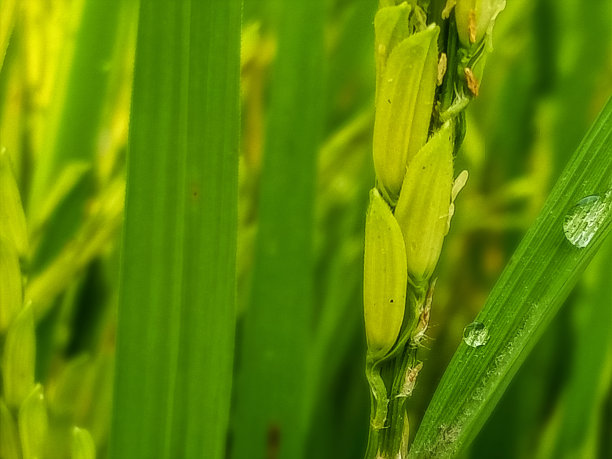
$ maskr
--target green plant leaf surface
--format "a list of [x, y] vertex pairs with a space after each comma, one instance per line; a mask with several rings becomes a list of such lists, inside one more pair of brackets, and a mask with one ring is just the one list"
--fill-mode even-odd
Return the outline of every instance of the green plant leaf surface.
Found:
[[[458, 453], [473, 439], [488, 417], [515, 373], [569, 293], [611, 229], [610, 192], [612, 185], [612, 98], [587, 134], [558, 181], [538, 218], [519, 246], [488, 298], [484, 307], [475, 320], [483, 324], [488, 329], [488, 340], [484, 346], [472, 347], [462, 341], [445, 373], [427, 410], [410, 451], [411, 457], [450, 457]], [[586, 197], [599, 195], [605, 203], [603, 216], [592, 239], [582, 247], [574, 246], [564, 235], [564, 221], [577, 203]], [[589, 214], [583, 217], [584, 223], [595, 215]]]
[[160, 458], [224, 458], [231, 391], [235, 322], [235, 272], [237, 205], [237, 159], [239, 136], [239, 77], [241, 4], [240, 0], [171, 2], [164, 0], [141, 2], [140, 8], [128, 157], [128, 172], [120, 283], [115, 388], [110, 453], [113, 458], [155, 457]]
[[323, 124], [323, 105], [322, 76], [324, 3], [320, 0], [300, 0], [278, 6], [278, 53], [273, 72], [259, 200], [259, 222], [249, 308], [245, 314], [236, 394], [235, 425], [233, 457], [237, 459], [274, 457], [298, 459], [305, 449], [306, 421], [306, 388], [313, 301], [313, 204], [315, 189], [315, 169], [318, 144]]
[[609, 393], [612, 380], [612, 292], [609, 287], [612, 280], [612, 240], [608, 239], [587, 271], [574, 313], [576, 320], [575, 345], [572, 358], [570, 376], [560, 401], [559, 416], [552, 418], [557, 427], [553, 432], [550, 442], [544, 442], [540, 457], [572, 458], [577, 457], [600, 457], [603, 451], [597, 452], [600, 437], [606, 428], [601, 425], [604, 402]]

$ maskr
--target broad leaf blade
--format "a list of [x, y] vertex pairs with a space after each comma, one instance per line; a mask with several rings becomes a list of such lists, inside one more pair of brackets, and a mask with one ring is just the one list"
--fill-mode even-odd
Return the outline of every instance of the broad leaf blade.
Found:
[[239, 50], [241, 1], [237, 0], [205, 2], [195, 1], [173, 2], [157, 0], [141, 2], [129, 147], [125, 222], [123, 240], [114, 407], [110, 450], [112, 457], [199, 457], [222, 458], [224, 454], [232, 377], [233, 345], [235, 322], [235, 262], [237, 206], [237, 157], [239, 134]]

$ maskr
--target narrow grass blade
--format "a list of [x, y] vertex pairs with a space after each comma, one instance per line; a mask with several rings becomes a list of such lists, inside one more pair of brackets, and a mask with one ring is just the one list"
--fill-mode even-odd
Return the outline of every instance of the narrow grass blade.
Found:
[[233, 457], [238, 459], [271, 457], [300, 458], [305, 444], [305, 387], [311, 324], [313, 276], [312, 240], [314, 185], [316, 154], [322, 122], [322, 69], [324, 0], [301, 0], [279, 4], [278, 56], [274, 71], [259, 202], [259, 224], [252, 283], [253, 287], [250, 305], [245, 317], [240, 371], [236, 391], [236, 419]]
[[[603, 111], [586, 136], [554, 188], [538, 219], [525, 237], [491, 293], [483, 309], [476, 319], [486, 327], [488, 340], [476, 347], [461, 343], [442, 379], [417, 433], [411, 452], [412, 456], [432, 455], [436, 457], [453, 456], [472, 440], [484, 423], [520, 365], [575, 284], [582, 272], [612, 228], [610, 205], [612, 181], [612, 98]], [[564, 234], [564, 223], [578, 202], [591, 195], [600, 195], [602, 206], [589, 207], [593, 212], [586, 212], [579, 220], [584, 224], [594, 217], [598, 231], [569, 232], [569, 240]]]
[[589, 269], [582, 292], [576, 304], [575, 314], [577, 325], [575, 337], [576, 343], [570, 368], [570, 378], [561, 399], [559, 419], [555, 419], [558, 426], [548, 447], [548, 453], [539, 457], [571, 458], [578, 457], [601, 457], [604, 451], [597, 451], [599, 437], [606, 427], [600, 424], [603, 406], [610, 387], [612, 372], [612, 292], [609, 287], [612, 280], [612, 240], [608, 240]]
[[110, 454], [114, 458], [154, 457], [159, 458], [223, 458], [229, 413], [235, 320], [235, 262], [237, 206], [237, 156], [239, 137], [239, 53], [241, 1], [235, 0], [203, 2], [154, 0], [141, 3], [138, 33], [128, 159], [128, 171], [119, 301], [119, 313], [114, 402]]
[[[557, 34], [545, 39], [547, 24], [551, 24], [551, 18], [547, 18], [551, 3], [539, 3], [539, 16], [540, 26], [536, 30], [540, 31], [534, 41], [542, 50], [542, 55], [550, 53], [551, 45], [556, 50], [552, 56], [557, 65], [575, 59], [566, 71], [560, 71], [556, 84], [550, 86], [559, 100], [559, 112], [556, 119], [554, 140], [559, 164], [555, 166], [555, 173], [560, 173], [564, 164], [570, 158], [571, 150], [567, 146], [576, 147], [582, 134], [588, 127], [597, 111], [605, 102], [606, 92], [601, 90], [600, 81], [610, 81], [612, 74], [611, 70], [599, 56], [612, 53], [612, 3], [607, 0], [592, 0], [586, 9], [582, 0], [571, 0], [558, 5], [554, 14], [557, 22], [556, 28]], [[551, 75], [545, 75], [541, 85], [550, 85]], [[556, 67], [550, 61], [547, 73]], [[593, 43], [601, 43], [601, 46], [593, 46]]]
[[535, 457], [534, 452], [542, 442], [542, 428], [550, 413], [550, 406], [558, 396], [565, 372], [560, 370], [559, 366], [565, 364], [563, 370], [567, 370], [567, 354], [559, 354], [559, 350], [565, 347], [569, 334], [566, 308], [561, 310], [555, 317], [539, 340], [537, 345], [527, 357], [501, 398], [491, 416], [480, 431], [470, 447], [470, 457], [488, 457], [493, 450], [497, 459], [509, 459]]

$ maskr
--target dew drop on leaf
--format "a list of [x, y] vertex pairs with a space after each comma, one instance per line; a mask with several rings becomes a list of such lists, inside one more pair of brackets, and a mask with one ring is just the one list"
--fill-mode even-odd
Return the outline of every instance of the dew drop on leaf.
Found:
[[565, 217], [563, 224], [563, 228], [566, 239], [574, 246], [580, 248], [587, 247], [605, 220], [610, 210], [610, 201], [611, 193], [609, 192], [603, 197], [596, 195], [588, 196], [580, 200], [568, 213]]
[[488, 330], [484, 324], [480, 322], [473, 322], [465, 327], [463, 333], [463, 340], [467, 345], [475, 348], [480, 347], [485, 345], [489, 339], [489, 334]]

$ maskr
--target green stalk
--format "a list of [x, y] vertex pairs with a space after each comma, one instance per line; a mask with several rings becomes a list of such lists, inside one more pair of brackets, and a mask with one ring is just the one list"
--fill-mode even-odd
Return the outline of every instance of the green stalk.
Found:
[[235, 275], [237, 200], [237, 156], [239, 141], [239, 65], [241, 1], [235, 0], [169, 2], [165, 0], [141, 2], [139, 22], [129, 145], [125, 219], [122, 251], [114, 403], [110, 451], [111, 457], [224, 458], [231, 391], [235, 320]]

